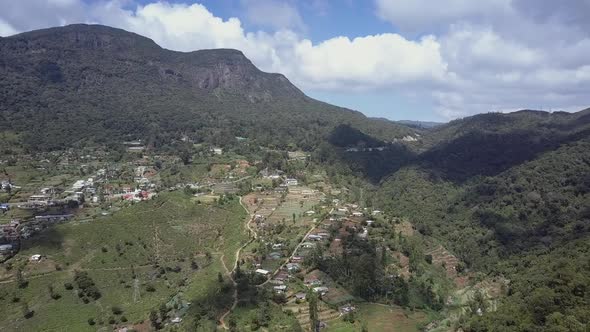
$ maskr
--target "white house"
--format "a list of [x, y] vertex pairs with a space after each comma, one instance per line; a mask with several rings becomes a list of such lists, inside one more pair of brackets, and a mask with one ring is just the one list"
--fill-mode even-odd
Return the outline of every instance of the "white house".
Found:
[[254, 273], [256, 273], [266, 276], [270, 274], [270, 271], [269, 271], [262, 269], [258, 269], [254, 271], [256, 272]]

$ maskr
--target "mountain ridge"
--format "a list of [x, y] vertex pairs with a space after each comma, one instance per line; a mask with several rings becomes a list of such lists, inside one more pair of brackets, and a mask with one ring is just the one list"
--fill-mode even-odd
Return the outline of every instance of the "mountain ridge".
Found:
[[[98, 25], [72, 25], [23, 33], [0, 39], [0, 74], [5, 78], [0, 84], [0, 127], [21, 133], [29, 149], [55, 149], [70, 145], [74, 141], [92, 139], [102, 142], [118, 139], [159, 137], [157, 146], [191, 133], [198, 142], [211, 136], [211, 131], [220, 133], [214, 144], [229, 144], [228, 137], [238, 136], [254, 138], [265, 144], [294, 145], [309, 150], [326, 137], [331, 129], [342, 123], [350, 124], [367, 133], [384, 140], [390, 140], [412, 133], [413, 129], [390, 122], [382, 122], [368, 118], [359, 112], [334, 106], [308, 97], [282, 74], [266, 73], [260, 70], [239, 51], [228, 49], [179, 52], [163, 49], [150, 39], [124, 30]], [[95, 130], [85, 131], [64, 120], [65, 116], [87, 126], [92, 125]], [[57, 133], [47, 126], [48, 122], [60, 129]], [[49, 137], [41, 137], [38, 132], [47, 132]]]

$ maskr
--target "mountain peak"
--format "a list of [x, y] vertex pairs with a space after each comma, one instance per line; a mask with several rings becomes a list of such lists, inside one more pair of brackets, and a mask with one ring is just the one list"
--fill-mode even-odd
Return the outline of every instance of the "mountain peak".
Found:
[[102, 25], [75, 24], [65, 26], [43, 29], [26, 32], [5, 38], [5, 42], [26, 43], [28, 47], [43, 46], [51, 46], [68, 47], [76, 49], [83, 48], [89, 49], [122, 50], [129, 49], [157, 50], [162, 49], [154, 41], [146, 37], [120, 29]]
[[[128, 31], [101, 25], [75, 24], [66, 26], [32, 31], [0, 39], [0, 51], [3, 63], [38, 69], [34, 74], [53, 83], [66, 84], [70, 83], [79, 88], [80, 78], [84, 78], [86, 83], [110, 84], [111, 80], [104, 78], [133, 73], [142, 75], [140, 79], [163, 80], [191, 88], [195, 93], [206, 92], [226, 93], [244, 96], [251, 102], [260, 102], [288, 98], [306, 99], [305, 95], [282, 75], [262, 72], [240, 50], [230, 49], [207, 49], [188, 52], [181, 52], [164, 49], [150, 39]], [[46, 70], [50, 71], [49, 75], [45, 75]]]

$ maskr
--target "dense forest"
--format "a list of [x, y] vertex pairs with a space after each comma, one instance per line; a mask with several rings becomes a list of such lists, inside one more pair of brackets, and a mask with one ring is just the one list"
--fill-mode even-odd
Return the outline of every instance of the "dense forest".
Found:
[[[465, 130], [446, 142], [422, 154], [416, 162], [395, 173], [382, 183], [375, 197], [393, 213], [411, 217], [421, 233], [443, 239], [470, 268], [494, 275], [504, 275], [511, 280], [509, 295], [497, 312], [490, 313], [465, 324], [469, 331], [584, 331], [588, 323], [590, 299], [588, 292], [590, 269], [588, 258], [590, 234], [590, 140], [588, 133], [588, 111], [571, 115], [524, 112], [510, 115], [489, 114], [455, 122], [435, 130], [432, 135], [442, 135], [451, 131]], [[470, 139], [475, 136], [489, 137], [481, 127], [485, 124], [487, 130], [495, 130], [492, 139]], [[527, 131], [535, 133], [524, 136], [514, 134]], [[531, 123], [531, 116], [542, 123]]]

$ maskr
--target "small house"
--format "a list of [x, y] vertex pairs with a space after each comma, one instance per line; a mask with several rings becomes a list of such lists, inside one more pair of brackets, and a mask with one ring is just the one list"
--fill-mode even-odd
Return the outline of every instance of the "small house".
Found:
[[50, 197], [46, 195], [31, 195], [28, 200], [29, 203], [38, 204], [47, 204], [49, 203]]
[[283, 281], [283, 282], [289, 279], [289, 275], [284, 271], [281, 271], [273, 278], [278, 281]]
[[270, 274], [270, 271], [269, 271], [262, 269], [258, 269], [254, 271], [256, 272], [254, 273], [260, 274], [266, 276]]
[[301, 245], [302, 249], [303, 248], [309, 249], [314, 247], [315, 245], [314, 243], [310, 242], [303, 242]]
[[270, 259], [277, 260], [281, 258], [282, 256], [283, 255], [279, 252], [273, 252], [268, 255]]
[[298, 186], [298, 180], [293, 178], [288, 178], [286, 179], [285, 180], [285, 185], [288, 186]]
[[310, 276], [306, 276], [304, 280], [304, 284], [308, 286], [320, 286], [324, 283], [319, 279], [319, 277], [315, 275], [308, 275]]
[[3, 204], [5, 203], [1, 204], [0, 205], [0, 210], [4, 212], [6, 212], [10, 210], [10, 206], [7, 204]]
[[274, 286], [273, 288], [275, 291], [279, 291], [283, 292], [286, 291], [287, 287], [286, 285], [276, 285], [278, 286]]
[[296, 272], [301, 270], [300, 264], [298, 263], [288, 263], [286, 266], [288, 271], [291, 272]]
[[311, 234], [307, 236], [307, 239], [311, 241], [319, 241], [323, 238], [320, 236], [315, 234]]
[[319, 293], [319, 294], [323, 295], [329, 292], [329, 288], [324, 286], [320, 286], [318, 287], [314, 287], [313, 290], [315, 293]]
[[0, 253], [8, 252], [12, 250], [13, 250], [13, 245], [11, 244], [4, 244], [0, 245]]
[[298, 263], [300, 263], [304, 261], [304, 257], [300, 256], [294, 256], [291, 258], [291, 262]]
[[339, 308], [339, 312], [342, 314], [346, 314], [355, 311], [356, 309], [355, 307], [349, 304], [345, 304], [347, 305], [342, 306]]

